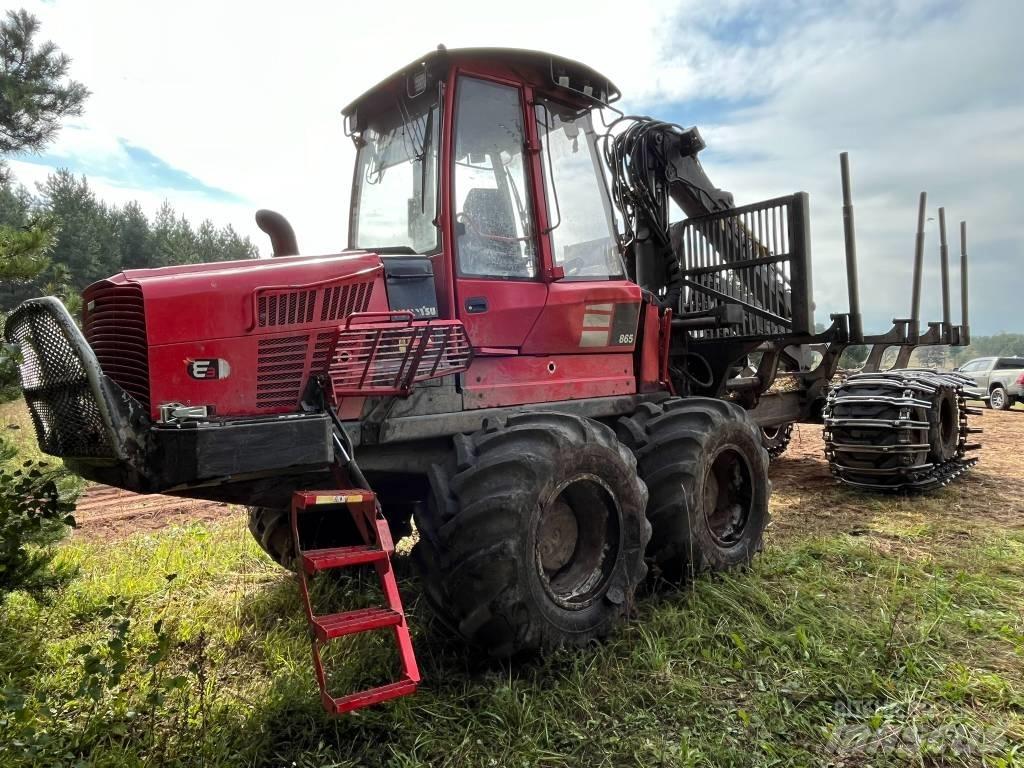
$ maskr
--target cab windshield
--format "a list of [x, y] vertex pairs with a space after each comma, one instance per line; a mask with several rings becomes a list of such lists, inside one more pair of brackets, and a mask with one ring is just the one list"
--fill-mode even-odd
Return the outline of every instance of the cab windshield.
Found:
[[438, 248], [437, 211], [437, 151], [439, 127], [439, 113], [436, 96], [432, 98], [422, 97], [411, 103], [404, 99], [397, 100], [393, 109], [373, 116], [357, 141], [356, 175], [353, 191], [350, 241], [353, 248], [404, 253], [428, 253]]

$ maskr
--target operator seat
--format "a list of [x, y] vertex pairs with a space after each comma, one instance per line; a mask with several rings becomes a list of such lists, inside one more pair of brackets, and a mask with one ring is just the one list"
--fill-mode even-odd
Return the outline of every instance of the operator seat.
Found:
[[522, 245], [517, 238], [511, 211], [502, 196], [500, 190], [492, 188], [471, 188], [467, 194], [463, 209], [467, 221], [458, 236], [459, 262], [463, 272], [486, 275], [524, 277], [531, 277], [530, 262], [523, 258]]

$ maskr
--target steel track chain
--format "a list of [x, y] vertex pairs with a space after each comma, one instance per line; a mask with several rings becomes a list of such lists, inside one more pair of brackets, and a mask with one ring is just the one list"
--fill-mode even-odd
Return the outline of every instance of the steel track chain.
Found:
[[[882, 372], [852, 374], [841, 384], [833, 387], [828, 396], [824, 413], [825, 456], [837, 481], [850, 486], [886, 492], [916, 493], [930, 491], [947, 485], [977, 463], [978, 457], [968, 457], [967, 452], [977, 450], [981, 445], [967, 442], [970, 435], [980, 433], [981, 429], [969, 427], [968, 416], [981, 413], [967, 406], [963, 388], [972, 381], [959, 373], [941, 373], [927, 369], [901, 369]], [[837, 404], [862, 402], [900, 406], [899, 419], [863, 419], [865, 428], [877, 430], [879, 435], [886, 431], [897, 432], [927, 431], [923, 422], [910, 419], [911, 410], [925, 411], [932, 408], [929, 399], [942, 387], [950, 387], [958, 400], [958, 436], [955, 456], [941, 463], [929, 462], [914, 465], [868, 469], [843, 465], [836, 459], [843, 446], [837, 443], [833, 429], [840, 421], [846, 428], [856, 424], [858, 417], [837, 418], [833, 415]], [[877, 444], [891, 447], [856, 446], [865, 453], [904, 452], [910, 459], [912, 446], [901, 452], [898, 438], [894, 445], [880, 439]], [[894, 390], [892, 395], [858, 397], [854, 392], [860, 386]], [[878, 481], [870, 481], [866, 475], [874, 477]]]

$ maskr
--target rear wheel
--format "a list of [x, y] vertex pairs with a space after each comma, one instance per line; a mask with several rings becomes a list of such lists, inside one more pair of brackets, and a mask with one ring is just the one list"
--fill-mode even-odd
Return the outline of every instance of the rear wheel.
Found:
[[426, 596], [438, 614], [464, 638], [496, 658], [568, 645], [580, 646], [609, 632], [647, 573], [643, 554], [652, 531], [643, 513], [648, 492], [637, 476], [634, 458], [616, 439], [612, 429], [590, 420], [562, 414], [536, 413], [489, 421], [476, 434], [455, 437], [452, 466], [432, 469], [432, 501], [416, 513], [420, 538], [412, 555], [424, 582]]
[[1005, 389], [1001, 386], [997, 386], [992, 389], [989, 402], [992, 409], [997, 410], [1007, 410], [1010, 406], [1009, 398]]
[[762, 444], [768, 453], [770, 459], [775, 459], [782, 455], [786, 450], [792, 438], [793, 426], [792, 422], [772, 427], [761, 427]]
[[648, 516], [654, 529], [648, 555], [666, 579], [675, 580], [704, 571], [718, 571], [748, 564], [762, 546], [763, 531], [767, 523], [770, 488], [767, 472], [768, 456], [761, 443], [761, 434], [741, 407], [722, 400], [695, 397], [670, 399], [661, 404], [644, 404], [633, 416], [621, 418], [616, 428], [620, 439], [636, 453], [638, 472], [649, 487]]

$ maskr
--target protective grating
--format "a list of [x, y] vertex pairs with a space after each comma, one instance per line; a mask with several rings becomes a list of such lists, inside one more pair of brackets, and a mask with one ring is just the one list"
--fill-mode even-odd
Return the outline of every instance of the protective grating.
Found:
[[739, 305], [743, 310], [743, 323], [738, 327], [692, 332], [696, 338], [753, 337], [814, 332], [809, 316], [810, 286], [806, 237], [806, 195], [794, 195], [686, 220], [672, 228], [673, 249], [679, 259], [684, 288], [681, 312], [707, 312], [722, 303]]
[[81, 354], [46, 305], [29, 302], [21, 306], [8, 319], [5, 334], [9, 342], [18, 346], [21, 353], [19, 371], [25, 398], [31, 413], [39, 444], [43, 451], [53, 456], [109, 458], [115, 456], [96, 399], [90, 388]]
[[83, 329], [86, 340], [92, 348], [103, 372], [149, 411], [150, 405], [148, 350], [144, 303], [141, 287], [132, 284], [120, 285], [102, 283], [88, 290], [84, 296], [86, 304]]
[[263, 339], [258, 340], [256, 401], [259, 408], [276, 408], [297, 406], [301, 396], [304, 380], [310, 335], [292, 335], [292, 336]]
[[441, 321], [422, 325], [396, 325], [392, 323], [375, 323], [355, 326], [339, 332], [336, 348], [329, 372], [335, 396], [379, 394], [406, 394], [413, 383], [463, 371], [468, 367], [471, 349], [462, 324], [456, 321]]

